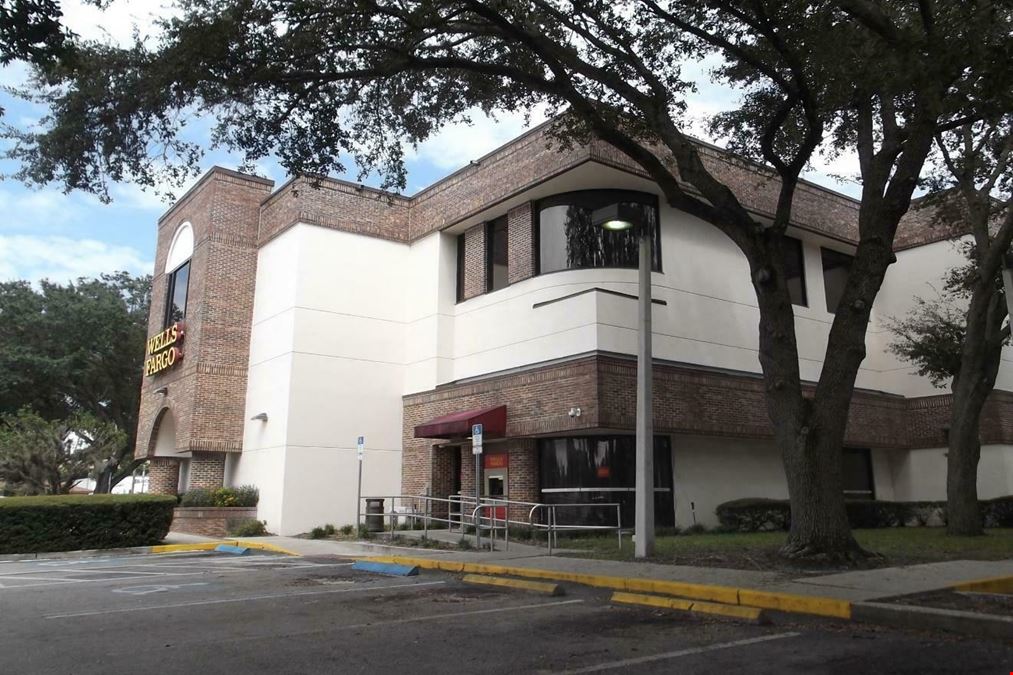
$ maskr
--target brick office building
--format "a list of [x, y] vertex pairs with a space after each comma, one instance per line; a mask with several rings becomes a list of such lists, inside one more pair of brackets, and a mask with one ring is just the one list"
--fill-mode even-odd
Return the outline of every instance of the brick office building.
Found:
[[[621, 501], [630, 517], [635, 406], [636, 258], [629, 234], [603, 234], [590, 226], [589, 211], [614, 203], [633, 204], [658, 224], [653, 267], [657, 519], [662, 523], [715, 523], [714, 506], [741, 496], [785, 497], [786, 485], [764, 406], [757, 351], [758, 314], [745, 258], [718, 230], [658, 201], [658, 190], [629, 159], [602, 143], [562, 150], [549, 147], [545, 127], [533, 130], [410, 198], [332, 180], [293, 179], [276, 190], [270, 181], [216, 168], [208, 173], [159, 220], [149, 347], [136, 454], [150, 457], [153, 492], [254, 483], [262, 493], [259, 515], [274, 531], [289, 534], [327, 522], [353, 522], [357, 436], [366, 436], [363, 494], [471, 493], [475, 480], [467, 429], [477, 420], [486, 423], [485, 490], [532, 502]], [[945, 498], [945, 437], [950, 398], [888, 353], [884, 318], [906, 314], [917, 295], [928, 297], [948, 267], [961, 262], [956, 238], [913, 213], [897, 235], [897, 258], [877, 299], [850, 417], [844, 461], [850, 496], [900, 500]], [[799, 189], [788, 255], [803, 378], [817, 379], [836, 302], [857, 237], [857, 203], [811, 184]], [[996, 390], [985, 409], [979, 489], [983, 498], [1013, 493], [1013, 369], [1007, 352]], [[703, 148], [705, 159], [760, 216], [771, 213], [776, 193], [761, 168], [744, 166], [714, 148]]]

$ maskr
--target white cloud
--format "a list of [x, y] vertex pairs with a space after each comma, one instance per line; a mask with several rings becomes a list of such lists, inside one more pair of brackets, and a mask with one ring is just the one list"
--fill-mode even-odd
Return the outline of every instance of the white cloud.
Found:
[[63, 25], [87, 40], [110, 41], [120, 45], [131, 44], [135, 27], [142, 36], [155, 34], [154, 21], [156, 17], [164, 17], [178, 11], [174, 6], [148, 0], [141, 2], [126, 0], [114, 0], [104, 10], [80, 0], [66, 0], [62, 3]]
[[135, 248], [115, 245], [92, 239], [76, 239], [59, 236], [0, 235], [0, 281], [23, 279], [36, 282], [44, 278], [63, 283], [82, 277], [95, 277], [100, 274], [124, 270], [135, 274], [150, 273], [154, 263], [144, 258]]
[[515, 138], [527, 129], [544, 121], [547, 117], [545, 109], [539, 108], [532, 112], [530, 123], [525, 124], [523, 112], [499, 112], [495, 118], [490, 118], [479, 110], [471, 111], [472, 124], [461, 122], [447, 126], [421, 144], [414, 151], [410, 148], [406, 150], [406, 160], [424, 162], [444, 171], [459, 168]]

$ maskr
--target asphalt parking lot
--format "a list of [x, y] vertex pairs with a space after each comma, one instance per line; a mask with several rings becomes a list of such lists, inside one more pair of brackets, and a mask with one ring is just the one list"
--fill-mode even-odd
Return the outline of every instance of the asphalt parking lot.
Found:
[[0, 563], [0, 673], [447, 673], [604, 672], [757, 673], [964, 672], [999, 673], [1013, 672], [1013, 645], [933, 634], [900, 632], [861, 626], [779, 621], [767, 626], [754, 626], [672, 612], [609, 605], [607, 593], [570, 585], [562, 598], [466, 585], [453, 575], [425, 572], [415, 577], [387, 577], [351, 570], [352, 561], [338, 558], [303, 558], [261, 554], [241, 556], [190, 553]]

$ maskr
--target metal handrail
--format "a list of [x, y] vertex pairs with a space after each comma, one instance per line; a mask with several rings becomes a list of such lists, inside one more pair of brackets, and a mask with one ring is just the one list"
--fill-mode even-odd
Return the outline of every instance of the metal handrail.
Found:
[[[549, 556], [558, 545], [558, 532], [563, 531], [616, 531], [620, 551], [622, 547], [622, 533], [621, 510], [619, 503], [597, 503], [553, 504], [504, 499], [499, 497], [482, 497], [476, 505], [476, 498], [467, 495], [457, 494], [445, 498], [426, 495], [406, 495], [364, 496], [360, 499], [391, 501], [391, 508], [379, 514], [364, 514], [361, 510], [363, 504], [357, 504], [358, 516], [363, 515], [390, 519], [390, 535], [392, 540], [397, 517], [403, 517], [423, 523], [424, 537], [428, 537], [430, 522], [446, 523], [448, 531], [453, 532], [455, 525], [459, 525], [463, 533], [465, 525], [464, 505], [473, 506], [470, 521], [475, 528], [476, 547], [481, 547], [481, 529], [487, 529], [490, 533], [490, 547], [494, 549], [497, 530], [503, 529], [505, 546], [509, 549], [509, 529], [511, 525], [527, 527], [532, 530], [546, 530]], [[616, 508], [616, 525], [559, 525], [556, 509], [577, 507]], [[527, 521], [511, 520], [511, 506], [529, 506]], [[433, 515], [433, 504], [447, 504], [447, 518]], [[407, 512], [394, 511], [398, 502], [411, 504], [411, 510]], [[534, 514], [544, 510], [546, 522], [536, 522]], [[504, 518], [497, 518], [495, 508], [504, 508]], [[494, 508], [488, 517], [482, 518], [481, 511]], [[455, 504], [459, 509], [456, 513], [452, 510]], [[423, 509], [418, 508], [420, 501]]]

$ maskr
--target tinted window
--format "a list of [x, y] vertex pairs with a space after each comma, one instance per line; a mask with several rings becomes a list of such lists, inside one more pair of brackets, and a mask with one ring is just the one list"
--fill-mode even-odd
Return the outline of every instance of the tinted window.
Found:
[[[541, 501], [547, 503], [574, 504], [619, 503], [624, 526], [633, 526], [635, 513], [635, 466], [636, 444], [634, 435], [556, 438], [540, 439], [539, 444], [540, 479]], [[655, 435], [654, 452], [655, 515], [658, 526], [674, 524], [673, 487], [670, 437]], [[574, 508], [557, 509], [557, 517], [561, 525], [565, 516], [567, 523], [615, 523], [615, 513], [604, 507]]]
[[487, 256], [487, 291], [494, 291], [504, 288], [509, 284], [508, 277], [508, 218], [504, 216], [487, 224], [486, 236]]
[[875, 499], [874, 490], [873, 475], [870, 450], [864, 449], [845, 448], [843, 452], [842, 460], [843, 464], [843, 480], [845, 497], [849, 499]]
[[166, 311], [164, 325], [168, 326], [174, 323], [183, 321], [186, 315], [189, 269], [191, 262], [187, 261], [168, 276]]
[[461, 233], [457, 238], [457, 301], [460, 302], [464, 300], [465, 290], [465, 235]]
[[826, 298], [827, 310], [832, 313], [836, 313], [839, 304], [841, 300], [853, 260], [852, 256], [829, 249], [821, 249], [821, 254]]
[[787, 288], [793, 305], [807, 306], [807, 298], [804, 271], [804, 262], [802, 242], [797, 239], [785, 236], [782, 241], [782, 250], [784, 258], [784, 266]]
[[558, 195], [542, 201], [539, 205], [538, 234], [539, 272], [544, 273], [568, 269], [616, 267], [638, 268], [639, 236], [637, 228], [621, 231], [608, 230], [592, 223], [592, 214], [597, 210], [619, 203], [631, 211], [639, 221], [653, 233], [654, 238], [652, 267], [656, 272], [661, 270], [661, 255], [656, 196], [645, 193], [611, 190], [577, 192]]

